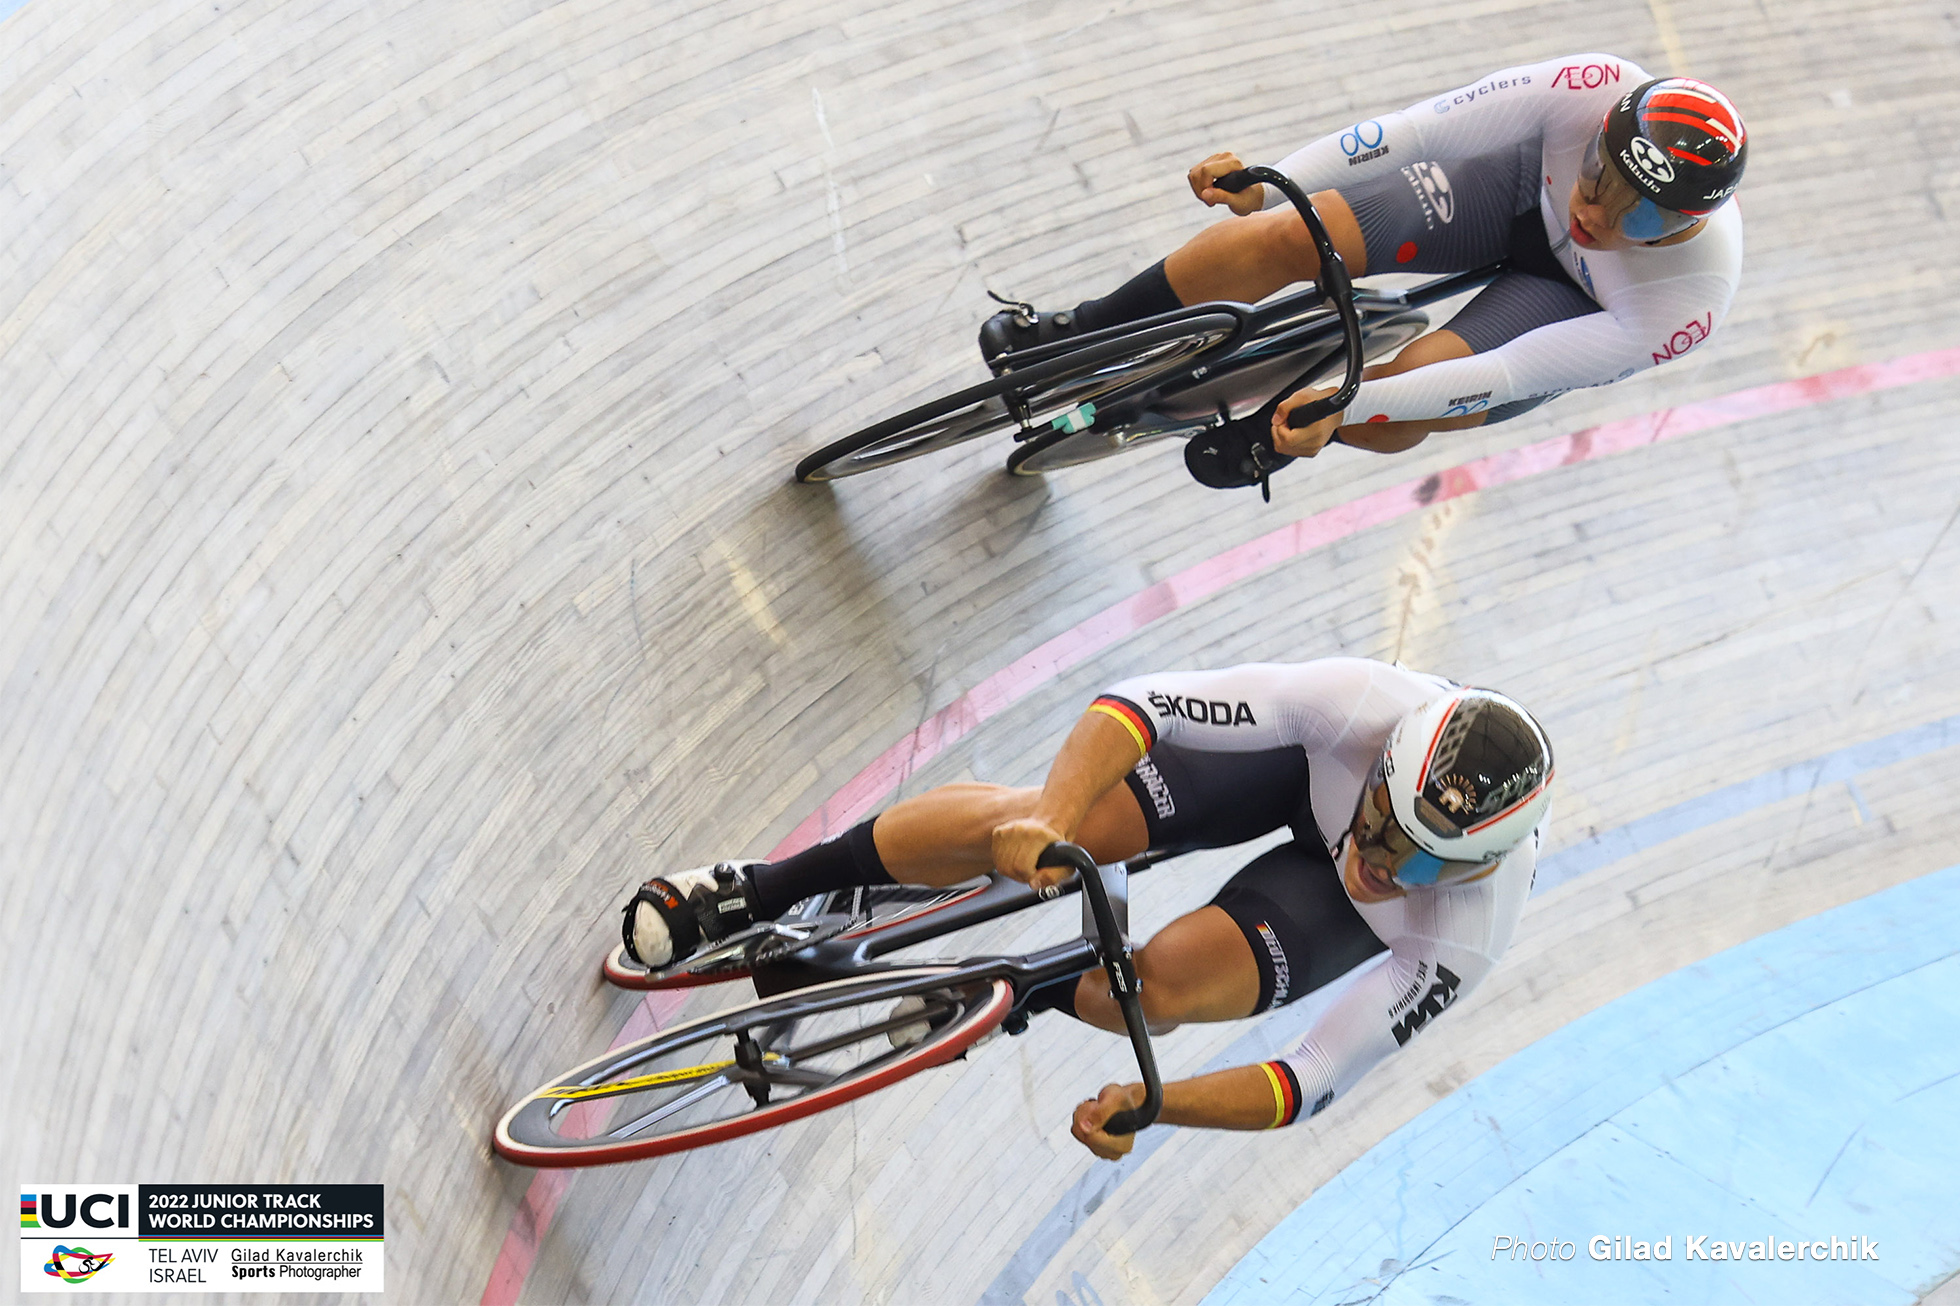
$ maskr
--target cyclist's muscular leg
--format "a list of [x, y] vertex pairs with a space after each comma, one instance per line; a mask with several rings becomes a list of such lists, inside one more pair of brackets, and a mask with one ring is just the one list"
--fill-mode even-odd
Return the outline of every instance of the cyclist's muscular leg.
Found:
[[[1217, 222], [1200, 233], [1165, 260], [1165, 273], [1180, 301], [1185, 305], [1220, 300], [1253, 303], [1293, 283], [1316, 279], [1319, 269], [1319, 257], [1301, 216], [1289, 206]], [[1335, 248], [1352, 276], [1365, 275], [1367, 258], [1361, 230], [1353, 212], [1338, 191], [1329, 190], [1311, 196]]]
[[[1165, 1032], [1186, 1021], [1217, 1021], [1239, 1019], [1252, 1015], [1260, 995], [1262, 976], [1242, 929], [1224, 909], [1210, 904], [1177, 919], [1151, 938], [1135, 955], [1145, 1016], [1153, 1032]], [[1107, 976], [1100, 968], [1086, 972], [1078, 982], [1073, 1007], [1080, 1020], [1119, 1033], [1125, 1029], [1120, 1008], [1109, 992]]]
[[[1033, 815], [1042, 790], [968, 782], [942, 786], [896, 804], [877, 818], [872, 833], [879, 855], [891, 877], [899, 883], [941, 886], [982, 874], [993, 868], [991, 841], [995, 827]], [[1135, 798], [1127, 786], [1119, 785], [1104, 794], [1088, 812], [1075, 840], [1099, 862], [1106, 864], [1139, 854], [1147, 848], [1148, 832]]]
[[[1106, 295], [1081, 302], [1067, 313], [1042, 314], [1032, 323], [1010, 311], [995, 314], [982, 329], [980, 340], [982, 354], [990, 360], [1007, 351], [1043, 344], [1080, 332], [1104, 329], [1207, 301], [1255, 302], [1294, 282], [1312, 279], [1319, 273], [1319, 256], [1298, 213], [1289, 207], [1227, 219], [1206, 229], [1160, 263], [1152, 265]], [[1337, 191], [1323, 191], [1312, 197], [1333, 243], [1353, 276], [1366, 272], [1365, 242], [1351, 208]]]

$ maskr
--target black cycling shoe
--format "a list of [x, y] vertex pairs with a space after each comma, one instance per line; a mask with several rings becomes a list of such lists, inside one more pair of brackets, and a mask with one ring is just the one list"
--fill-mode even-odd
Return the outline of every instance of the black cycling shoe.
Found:
[[1036, 313], [1031, 305], [1017, 304], [994, 315], [981, 326], [978, 339], [983, 358], [991, 365], [1001, 355], [1051, 343], [1078, 333], [1079, 325], [1073, 311], [1068, 310], [1052, 313]]
[[688, 958], [703, 945], [716, 943], [752, 924], [757, 919], [756, 900], [748, 869], [761, 863], [753, 861], [724, 862], [646, 881], [626, 905], [622, 936], [628, 958], [655, 971]]
[[1270, 473], [1294, 461], [1294, 457], [1278, 454], [1272, 443], [1269, 429], [1255, 419], [1242, 419], [1226, 423], [1192, 438], [1185, 447], [1186, 470], [1200, 483], [1209, 487], [1222, 489], [1258, 486], [1269, 500], [1268, 478]]

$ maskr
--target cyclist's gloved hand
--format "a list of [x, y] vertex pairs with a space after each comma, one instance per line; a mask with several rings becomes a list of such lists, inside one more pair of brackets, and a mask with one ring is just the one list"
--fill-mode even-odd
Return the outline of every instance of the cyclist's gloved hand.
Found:
[[1228, 423], [1191, 439], [1185, 447], [1185, 461], [1190, 474], [1201, 484], [1218, 489], [1239, 488], [1261, 485], [1268, 474], [1295, 460], [1275, 451], [1268, 431], [1257, 421], [1243, 420]]

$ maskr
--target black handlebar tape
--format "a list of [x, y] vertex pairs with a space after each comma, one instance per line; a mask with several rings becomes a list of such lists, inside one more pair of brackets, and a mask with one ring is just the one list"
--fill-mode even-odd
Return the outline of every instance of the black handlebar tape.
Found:
[[1238, 169], [1213, 180], [1212, 186], [1230, 193], [1240, 193], [1257, 182], [1249, 169]]

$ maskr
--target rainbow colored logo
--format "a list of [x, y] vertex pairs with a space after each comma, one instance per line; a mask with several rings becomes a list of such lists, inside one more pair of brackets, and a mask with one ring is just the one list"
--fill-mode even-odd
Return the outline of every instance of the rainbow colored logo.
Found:
[[112, 1262], [114, 1254], [92, 1254], [86, 1248], [78, 1247], [57, 1246], [54, 1250], [51, 1260], [44, 1265], [44, 1272], [71, 1284], [86, 1281]]
[[21, 1196], [20, 1223], [22, 1229], [37, 1229], [41, 1227], [38, 1220], [38, 1209], [35, 1195], [24, 1192]]

